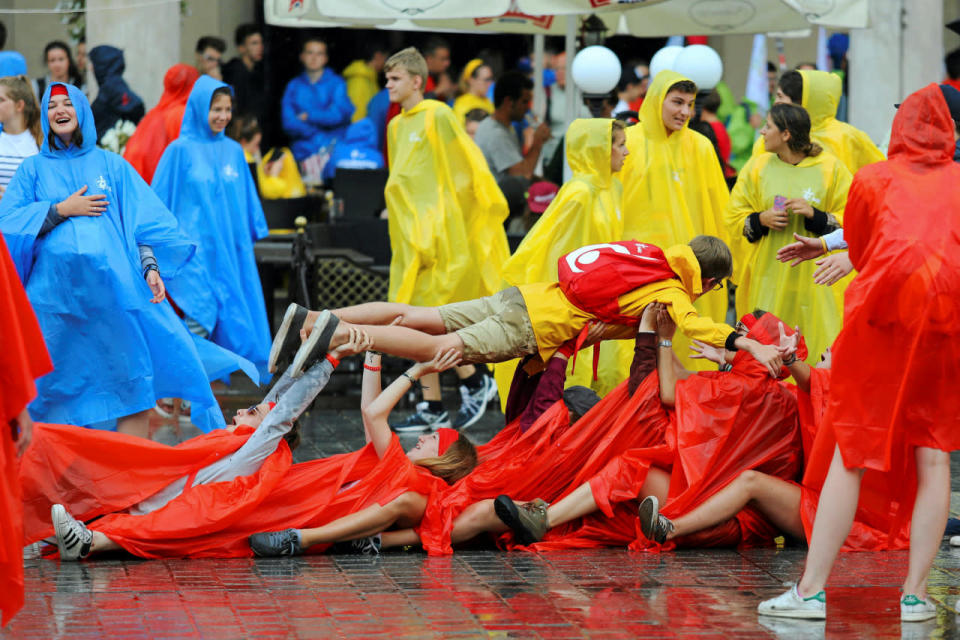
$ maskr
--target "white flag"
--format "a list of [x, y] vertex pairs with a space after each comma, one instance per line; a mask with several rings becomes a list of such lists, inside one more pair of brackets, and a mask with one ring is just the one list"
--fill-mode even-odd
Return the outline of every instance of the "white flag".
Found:
[[769, 107], [770, 98], [767, 77], [767, 59], [766, 36], [762, 34], [755, 34], [754, 37], [745, 93], [746, 98], [756, 103], [759, 114], [765, 115]]
[[827, 44], [828, 38], [826, 30], [823, 26], [820, 26], [818, 30], [818, 39], [816, 63], [818, 70], [825, 71], [830, 71], [830, 64], [828, 54], [828, 49]]

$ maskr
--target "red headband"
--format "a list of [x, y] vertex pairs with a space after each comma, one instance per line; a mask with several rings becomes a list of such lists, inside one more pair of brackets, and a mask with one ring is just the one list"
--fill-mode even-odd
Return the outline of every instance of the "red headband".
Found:
[[438, 438], [438, 456], [442, 456], [446, 451], [450, 445], [459, 439], [460, 435], [457, 430], [450, 428], [441, 428], [437, 430]]
[[69, 96], [68, 91], [65, 85], [61, 84], [54, 84], [51, 88], [50, 98], [60, 95]]

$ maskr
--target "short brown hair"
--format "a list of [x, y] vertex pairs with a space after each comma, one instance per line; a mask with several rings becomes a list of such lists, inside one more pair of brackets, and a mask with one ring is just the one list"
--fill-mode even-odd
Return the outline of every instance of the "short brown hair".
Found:
[[430, 473], [442, 479], [451, 485], [471, 472], [476, 466], [478, 462], [478, 455], [475, 445], [461, 433], [458, 439], [451, 443], [443, 455], [424, 459], [416, 461], [415, 464], [425, 467]]
[[612, 120], [611, 133], [611, 143], [614, 143], [616, 139], [616, 135], [618, 131], [625, 132], [626, 125], [620, 120], [616, 119]]
[[419, 76], [422, 82], [420, 90], [422, 92], [426, 90], [428, 71], [426, 61], [419, 51], [413, 47], [408, 47], [389, 57], [384, 66], [384, 71], [389, 72], [396, 68], [404, 69], [412, 76]]
[[714, 236], [698, 235], [691, 240], [689, 244], [700, 266], [701, 278], [710, 278], [720, 280], [727, 278], [732, 274], [732, 258], [730, 250], [722, 240]]
[[675, 90], [683, 93], [697, 94], [698, 90], [697, 84], [690, 80], [681, 80], [671, 85], [670, 86], [665, 94]]

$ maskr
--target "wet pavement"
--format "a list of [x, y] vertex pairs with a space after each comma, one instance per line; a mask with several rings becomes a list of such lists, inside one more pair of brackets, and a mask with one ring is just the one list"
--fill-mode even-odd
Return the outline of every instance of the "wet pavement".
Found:
[[[755, 612], [758, 601], [782, 592], [785, 584], [799, 577], [805, 548], [688, 551], [660, 554], [631, 553], [618, 549], [531, 554], [475, 549], [433, 559], [418, 551], [396, 551], [373, 557], [339, 555], [286, 559], [144, 561], [122, 557], [73, 564], [39, 559], [26, 561], [26, 605], [0, 638], [363, 638], [865, 638], [956, 638], [960, 624], [951, 607], [960, 595], [960, 551], [943, 544], [930, 580], [930, 593], [940, 605], [937, 620], [900, 626], [898, 588], [906, 569], [907, 552], [842, 554], [829, 584], [829, 620], [825, 623], [760, 619]], [[295, 455], [299, 461], [351, 450], [363, 442], [358, 410], [328, 408], [344, 401], [343, 397], [322, 402], [302, 420], [303, 443]], [[502, 424], [502, 414], [493, 410], [466, 432], [476, 443], [486, 442]], [[252, 390], [240, 387], [222, 396], [227, 411], [252, 404]], [[176, 434], [170, 424], [157, 423], [156, 440], [172, 441], [196, 433], [189, 425]], [[955, 477], [954, 513], [960, 504]]]

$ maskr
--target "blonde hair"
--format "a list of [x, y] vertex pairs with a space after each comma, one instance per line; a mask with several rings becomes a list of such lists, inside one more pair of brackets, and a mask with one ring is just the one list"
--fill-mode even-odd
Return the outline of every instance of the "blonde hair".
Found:
[[415, 464], [425, 467], [430, 473], [442, 479], [451, 485], [471, 472], [476, 466], [478, 462], [478, 454], [475, 446], [471, 441], [461, 434], [457, 440], [451, 443], [443, 455], [416, 461]]
[[43, 137], [40, 119], [40, 108], [30, 84], [24, 75], [0, 77], [0, 86], [6, 88], [8, 98], [14, 102], [23, 101], [24, 105], [23, 113], [25, 128], [30, 132], [38, 146], [42, 146]]
[[428, 71], [426, 61], [419, 51], [413, 47], [408, 47], [389, 57], [384, 66], [384, 71], [389, 72], [397, 68], [405, 70], [412, 76], [420, 76], [422, 83], [420, 89], [421, 94], [426, 90]]

